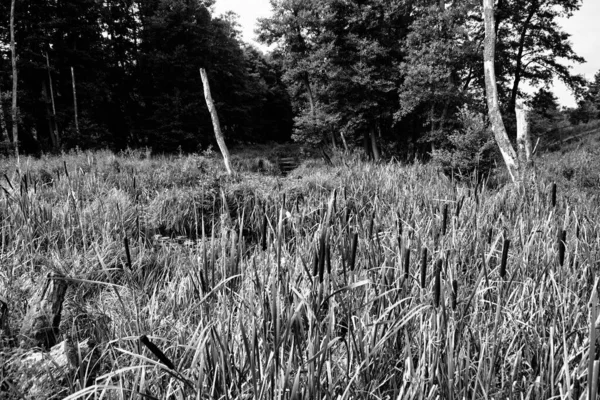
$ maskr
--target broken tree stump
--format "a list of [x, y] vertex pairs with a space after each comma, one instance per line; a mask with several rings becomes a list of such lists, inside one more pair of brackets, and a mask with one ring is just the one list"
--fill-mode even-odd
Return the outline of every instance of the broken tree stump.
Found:
[[19, 340], [22, 348], [40, 347], [44, 349], [49, 349], [56, 345], [60, 322], [63, 304], [68, 285], [61, 275], [49, 274], [46, 279], [44, 285], [40, 287], [31, 300], [20, 331]]

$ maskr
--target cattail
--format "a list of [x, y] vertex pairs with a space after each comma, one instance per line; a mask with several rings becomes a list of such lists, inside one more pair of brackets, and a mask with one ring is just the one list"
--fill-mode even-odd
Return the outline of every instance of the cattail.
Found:
[[491, 227], [488, 232], [488, 244], [491, 245], [493, 233], [493, 229]]
[[509, 248], [510, 244], [510, 240], [505, 238], [502, 253], [500, 269], [500, 276], [503, 280], [506, 274], [506, 268], [508, 253]]
[[319, 263], [319, 257], [318, 250], [316, 250], [314, 251], [313, 264], [313, 276], [317, 276], [319, 271], [318, 267]]
[[565, 230], [561, 230], [558, 237], [558, 241], [559, 261], [559, 265], [563, 267], [565, 255], [566, 235], [566, 231]]
[[453, 280], [452, 283], [451, 306], [452, 305], [452, 310], [456, 310], [457, 304], [457, 300], [458, 284], [457, 280]]
[[132, 265], [130, 251], [129, 245], [129, 241], [127, 237], [125, 237], [124, 240], [124, 245], [126, 254], [127, 264], [128, 267], [131, 272], [132, 269]]
[[351, 270], [353, 271], [355, 267], [356, 256], [358, 243], [358, 233], [354, 233], [353, 235], [351, 252], [351, 256], [349, 265]]
[[329, 242], [327, 242], [326, 247], [325, 254], [326, 252], [326, 266], [328, 274], [331, 276], [331, 247]]
[[140, 342], [146, 346], [164, 365], [173, 370], [175, 370], [175, 366], [163, 352], [154, 344], [148, 339], [146, 335], [143, 335], [139, 337]]
[[455, 215], [457, 219], [458, 218], [460, 214], [461, 209], [464, 201], [464, 196], [462, 196], [460, 200], [458, 202], [456, 207], [456, 211]]
[[370, 222], [368, 230], [368, 238], [372, 238], [373, 234], [374, 225], [375, 215], [375, 211], [373, 211]]
[[551, 193], [551, 202], [553, 209], [556, 205], [556, 195], [557, 187], [556, 183], [554, 183], [552, 184]]
[[441, 282], [441, 271], [443, 262], [440, 258], [436, 264], [435, 270], [434, 293], [434, 305], [436, 308], [439, 307], [440, 302]]
[[427, 248], [424, 248], [422, 252], [421, 269], [421, 288], [425, 288], [426, 282], [426, 276], [427, 256]]
[[318, 266], [319, 278], [319, 282], [322, 283], [323, 281], [325, 265], [326, 254], [327, 232], [326, 234], [325, 232], [321, 234], [319, 246], [319, 261]]
[[263, 216], [262, 227], [262, 231], [261, 229], [262, 236], [261, 240], [262, 248], [263, 251], [266, 251], [267, 247], [267, 222], [268, 224], [266, 213]]
[[404, 252], [404, 278], [406, 281], [409, 277], [410, 255], [410, 249], [408, 248], [406, 248]]
[[66, 161], [63, 161], [65, 174], [66, 177], [69, 178], [69, 175], [67, 167]]
[[442, 236], [445, 236], [446, 232], [446, 228], [448, 216], [448, 205], [446, 204], [444, 204], [443, 210], [442, 229]]

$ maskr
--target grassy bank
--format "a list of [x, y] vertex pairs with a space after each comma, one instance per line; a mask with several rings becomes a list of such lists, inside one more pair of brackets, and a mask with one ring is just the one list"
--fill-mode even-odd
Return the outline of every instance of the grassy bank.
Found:
[[[50, 271], [70, 278], [60, 331], [81, 339], [94, 338], [100, 353], [95, 370], [70, 371], [44, 389], [49, 398], [287, 398], [421, 398], [577, 398], [585, 393], [596, 355], [590, 348], [591, 323], [597, 314], [597, 283], [600, 215], [594, 187], [580, 184], [590, 170], [576, 167], [568, 180], [560, 168], [552, 172], [549, 165], [568, 162], [569, 153], [542, 158], [537, 181], [522, 191], [453, 181], [428, 165], [367, 164], [354, 157], [333, 156], [334, 166], [328, 167], [318, 160], [307, 160], [286, 179], [274, 175], [275, 168], [240, 155], [237, 167], [245, 170], [236, 178], [225, 177], [219, 159], [210, 155], [153, 158], [139, 151], [120, 155], [84, 152], [38, 160], [23, 159], [18, 172], [13, 159], [4, 160], [0, 206], [2, 274], [0, 289], [10, 307], [10, 327], [16, 332], [24, 315], [23, 305]], [[10, 399], [25, 396], [18, 367], [24, 353], [7, 344], [3, 345], [5, 393]], [[552, 198], [552, 185], [558, 181], [556, 203]], [[593, 153], [587, 167], [598, 160]]]

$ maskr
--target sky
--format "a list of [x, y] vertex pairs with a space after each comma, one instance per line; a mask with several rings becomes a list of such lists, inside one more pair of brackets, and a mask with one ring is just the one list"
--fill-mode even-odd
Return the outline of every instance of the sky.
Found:
[[[572, 71], [576, 74], [583, 74], [586, 78], [591, 80], [600, 69], [600, 0], [583, 0], [583, 6], [569, 19], [562, 19], [560, 22], [566, 32], [572, 35], [571, 40], [575, 52], [586, 59], [586, 63], [573, 65]], [[257, 19], [270, 16], [271, 10], [269, 0], [216, 0], [215, 9], [217, 15], [229, 11], [233, 11], [238, 14], [244, 40], [264, 49], [265, 47], [256, 43], [254, 31]], [[558, 98], [561, 105], [572, 107], [576, 105], [574, 97], [566, 87], [560, 82], [554, 82], [553, 91]]]

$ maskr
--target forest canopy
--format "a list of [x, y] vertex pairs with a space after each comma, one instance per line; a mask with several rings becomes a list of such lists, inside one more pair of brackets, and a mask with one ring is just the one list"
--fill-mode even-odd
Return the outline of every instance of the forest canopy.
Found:
[[[198, 151], [214, 141], [209, 113], [204, 103], [199, 68], [207, 69], [225, 137], [230, 144], [293, 140], [305, 143], [325, 143], [346, 148], [361, 146], [376, 159], [386, 152], [411, 156], [453, 150], [465, 135], [476, 137], [475, 143], [486, 144], [485, 97], [482, 51], [484, 37], [481, 1], [465, 0], [458, 2], [411, 0], [272, 0], [273, 16], [258, 22], [257, 33], [260, 41], [272, 49], [268, 55], [242, 41], [234, 13], [214, 15], [214, 0], [65, 0], [45, 2], [15, 1], [15, 40], [17, 53], [20, 143], [26, 153], [74, 148], [103, 148], [150, 147], [157, 152]], [[496, 68], [499, 96], [509, 133], [515, 135], [514, 109], [517, 98], [524, 97], [535, 107], [547, 107], [536, 114], [540, 132], [565, 118], [552, 110], [551, 80], [559, 79], [577, 94], [580, 106], [568, 116], [575, 123], [598, 117], [597, 85], [571, 73], [570, 64], [585, 61], [575, 53], [557, 19], [572, 15], [581, 5], [581, 0], [498, 0], [496, 7]], [[10, 140], [13, 122], [10, 111], [12, 81], [9, 24], [10, 3], [0, 4], [0, 84], [3, 140]], [[524, 83], [542, 90], [534, 96], [524, 93]]]

